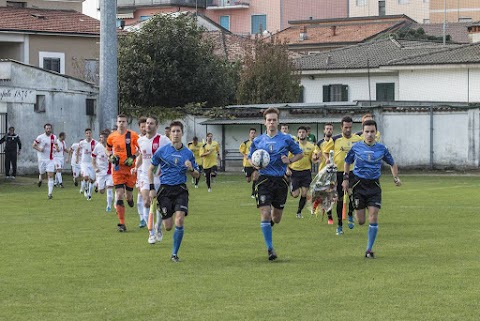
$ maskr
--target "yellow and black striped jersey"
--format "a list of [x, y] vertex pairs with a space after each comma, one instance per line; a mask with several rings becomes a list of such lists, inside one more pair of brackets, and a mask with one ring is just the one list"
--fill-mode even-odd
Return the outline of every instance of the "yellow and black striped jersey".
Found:
[[240, 153], [243, 155], [243, 167], [252, 167], [252, 166], [248, 160], [248, 158], [247, 157], [250, 151], [250, 147], [252, 143], [252, 141], [251, 140], [247, 140], [243, 142], [242, 143], [239, 148]]
[[350, 138], [344, 137], [342, 133], [341, 135], [333, 136], [329, 141], [325, 147], [326, 151], [334, 150], [334, 162], [338, 169], [338, 172], [343, 172], [344, 170], [345, 158], [348, 152], [351, 148], [353, 144], [363, 139], [357, 134], [352, 134]]
[[200, 150], [202, 146], [203, 145], [199, 142], [195, 145], [193, 141], [187, 144], [188, 147], [192, 152], [194, 154], [195, 160], [200, 167], [202, 164], [202, 157], [200, 157]]
[[[304, 156], [299, 160], [289, 165], [289, 168], [296, 171], [311, 170], [313, 161], [313, 157], [315, 148], [314, 144], [305, 140], [305, 144], [298, 142], [299, 147], [302, 149]], [[293, 157], [293, 154], [289, 154], [289, 157]]]

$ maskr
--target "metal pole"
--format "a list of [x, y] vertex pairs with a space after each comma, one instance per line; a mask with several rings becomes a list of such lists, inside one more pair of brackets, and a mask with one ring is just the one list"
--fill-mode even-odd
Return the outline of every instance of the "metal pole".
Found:
[[446, 16], [447, 14], [446, 5], [446, 0], [444, 0], [444, 13], [443, 30], [443, 44], [445, 47], [446, 43], [446, 18], [447, 20]]
[[102, 130], [106, 128], [113, 128], [118, 112], [118, 83], [117, 79], [118, 75], [117, 48], [117, 37], [116, 18], [117, 0], [100, 0], [100, 81], [99, 86], [100, 90], [99, 123], [99, 129]]
[[434, 115], [433, 110], [433, 105], [430, 105], [430, 169], [434, 169], [434, 145], [433, 147], [434, 141], [434, 124], [433, 119]]

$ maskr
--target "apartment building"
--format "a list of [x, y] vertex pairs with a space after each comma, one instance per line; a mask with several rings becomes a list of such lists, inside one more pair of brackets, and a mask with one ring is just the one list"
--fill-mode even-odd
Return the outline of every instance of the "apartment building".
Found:
[[430, 0], [430, 23], [442, 23], [445, 17], [447, 22], [465, 22], [469, 23], [471, 22], [480, 21], [480, 0]]
[[80, 12], [82, 11], [82, 3], [86, 0], [11, 0], [13, 1], [7, 0], [0, 0], [0, 7], [5, 7], [28, 8], [44, 9], [65, 10], [74, 10]]
[[403, 14], [408, 16], [419, 23], [429, 23], [429, 18], [430, 0], [357, 0], [349, 0], [349, 17], [375, 16], [396, 15], [401, 15]]

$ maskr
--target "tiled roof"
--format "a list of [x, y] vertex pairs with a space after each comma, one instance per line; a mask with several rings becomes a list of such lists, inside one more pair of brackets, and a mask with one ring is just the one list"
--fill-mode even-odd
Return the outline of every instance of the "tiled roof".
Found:
[[[441, 43], [416, 41], [410, 41], [387, 39], [384, 39], [375, 41], [351, 46], [330, 51], [301, 57], [294, 61], [301, 70], [320, 70], [353, 69], [376, 68], [382, 66], [386, 66], [392, 61], [424, 54], [428, 54], [445, 49]], [[457, 48], [463, 46], [456, 44], [446, 44], [450, 48]]]
[[[468, 43], [468, 35], [467, 26], [471, 25], [471, 23], [466, 23], [458, 22], [456, 23], [448, 22], [446, 26], [446, 34], [451, 36], [451, 41], [458, 43]], [[423, 28], [426, 34], [428, 35], [440, 37], [443, 36], [443, 24], [417, 24], [412, 26], [412, 28]]]
[[410, 57], [402, 59], [398, 59], [390, 62], [389, 65], [421, 65], [444, 64], [463, 64], [480, 63], [480, 43], [476, 43], [457, 47], [447, 48], [433, 53], [423, 54]]
[[85, 34], [96, 35], [100, 35], [100, 22], [97, 20], [81, 13], [72, 10], [52, 10], [44, 9], [22, 8], [0, 7], [0, 31], [40, 32], [51, 33]]

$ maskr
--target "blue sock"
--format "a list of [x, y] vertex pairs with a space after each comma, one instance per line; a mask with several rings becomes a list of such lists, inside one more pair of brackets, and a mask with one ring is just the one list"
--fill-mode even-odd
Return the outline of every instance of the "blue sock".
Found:
[[172, 255], [177, 255], [183, 238], [184, 232], [184, 227], [182, 226], [178, 227], [177, 225], [175, 228], [175, 230], [173, 236], [173, 246]]
[[273, 249], [272, 240], [272, 227], [270, 221], [262, 221], [260, 226], [262, 231], [267, 248], [268, 250]]
[[367, 251], [371, 251], [373, 247], [377, 233], [378, 229], [378, 223], [371, 223], [369, 224], [368, 233], [368, 240]]

